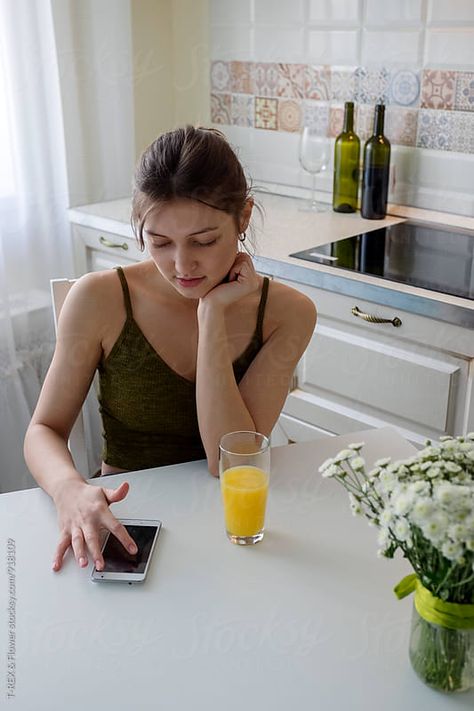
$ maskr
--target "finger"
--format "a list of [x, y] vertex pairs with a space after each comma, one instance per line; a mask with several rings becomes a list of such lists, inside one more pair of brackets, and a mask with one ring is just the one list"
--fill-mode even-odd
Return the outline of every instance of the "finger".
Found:
[[126, 550], [133, 554], [137, 552], [138, 549], [136, 543], [126, 530], [125, 526], [116, 519], [110, 511], [102, 518], [102, 524], [120, 541]]
[[92, 528], [84, 528], [83, 533], [86, 546], [90, 553], [95, 564], [96, 570], [102, 570], [104, 566], [104, 561], [103, 556], [101, 550], [101, 543], [98, 531]]
[[75, 557], [79, 566], [84, 568], [88, 563], [83, 535], [82, 530], [77, 528], [72, 531], [71, 542]]
[[128, 493], [129, 489], [129, 482], [123, 482], [117, 489], [107, 488], [103, 487], [103, 491], [106, 498], [109, 504], [117, 502], [125, 498]]
[[58, 545], [55, 552], [53, 562], [53, 570], [56, 572], [60, 570], [62, 566], [64, 556], [71, 544], [71, 536], [67, 535], [62, 536]]

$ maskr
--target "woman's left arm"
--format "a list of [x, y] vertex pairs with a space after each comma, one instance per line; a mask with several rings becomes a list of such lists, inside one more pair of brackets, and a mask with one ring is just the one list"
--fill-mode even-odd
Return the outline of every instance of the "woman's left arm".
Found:
[[210, 474], [218, 477], [218, 443], [224, 433], [240, 430], [258, 431], [266, 435], [270, 434], [278, 418], [287, 395], [293, 372], [313, 333], [316, 320], [316, 310], [311, 300], [294, 290], [288, 290], [286, 303], [278, 323], [252, 362], [238, 386], [235, 379], [225, 324], [225, 309], [229, 304], [255, 289], [259, 282], [249, 257], [240, 255], [236, 280], [215, 288], [201, 300], [198, 309], [198, 326], [199, 330], [197, 360], [196, 393], [198, 419], [201, 437], [206, 452]]

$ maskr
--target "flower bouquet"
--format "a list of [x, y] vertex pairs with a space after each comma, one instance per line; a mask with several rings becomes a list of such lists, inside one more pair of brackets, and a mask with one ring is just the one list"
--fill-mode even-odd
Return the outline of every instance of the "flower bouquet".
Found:
[[365, 515], [371, 525], [378, 527], [379, 555], [392, 559], [398, 548], [409, 561], [414, 571], [395, 587], [395, 594], [400, 598], [415, 592], [410, 643], [410, 659], [415, 672], [429, 685], [443, 691], [462, 691], [474, 686], [474, 432], [464, 437], [443, 437], [435, 446], [428, 440], [424, 449], [408, 459], [392, 462], [390, 458], [379, 459], [368, 473], [361, 453], [364, 443], [353, 444], [322, 464], [319, 470], [323, 477], [338, 479], [348, 492], [353, 515]]

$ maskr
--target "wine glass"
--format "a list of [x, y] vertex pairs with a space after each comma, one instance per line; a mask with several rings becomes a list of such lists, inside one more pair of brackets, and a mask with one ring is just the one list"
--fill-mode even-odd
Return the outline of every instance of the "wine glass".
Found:
[[299, 161], [303, 169], [312, 175], [312, 187], [310, 200], [302, 204], [299, 209], [305, 211], [319, 212], [326, 211], [327, 208], [321, 208], [318, 204], [315, 197], [316, 183], [316, 179], [317, 175], [325, 171], [328, 167], [330, 155], [330, 140], [328, 136], [328, 130], [327, 126], [317, 126], [305, 125], [301, 131], [299, 145]]

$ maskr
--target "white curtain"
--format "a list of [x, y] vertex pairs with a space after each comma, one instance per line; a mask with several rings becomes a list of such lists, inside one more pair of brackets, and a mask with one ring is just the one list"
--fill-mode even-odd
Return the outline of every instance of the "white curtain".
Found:
[[58, 276], [72, 277], [73, 271], [69, 226], [67, 219], [67, 180], [58, 70], [50, 0], [0, 0], [0, 493], [36, 486], [23, 460], [23, 440], [54, 346], [54, 334], [49, 292], [49, 279]]

